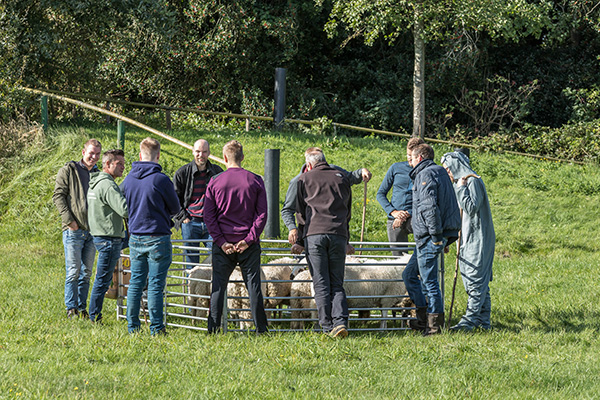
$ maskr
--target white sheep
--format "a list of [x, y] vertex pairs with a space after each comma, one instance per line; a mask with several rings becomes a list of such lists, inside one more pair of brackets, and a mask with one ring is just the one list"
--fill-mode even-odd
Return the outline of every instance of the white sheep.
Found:
[[[316, 307], [312, 291], [312, 278], [308, 270], [304, 270], [295, 275], [291, 287], [290, 297], [291, 319], [306, 319], [310, 318], [315, 319], [317, 318]], [[290, 321], [290, 329], [304, 329], [304, 321]], [[299, 297], [310, 297], [305, 299]], [[309, 310], [314, 309], [314, 311]]]
[[[188, 292], [190, 295], [207, 296], [205, 297], [188, 296], [188, 302], [191, 307], [200, 307], [208, 309], [209, 305], [209, 298], [211, 291], [212, 267], [202, 266], [198, 265], [189, 271], [188, 276], [189, 280], [188, 281]], [[207, 310], [199, 310], [194, 308], [190, 308], [190, 313], [194, 316], [206, 318], [208, 313]], [[203, 281], [194, 280], [199, 279]]]
[[[261, 268], [264, 274], [266, 282], [266, 291], [262, 293], [265, 298], [264, 305], [266, 309], [274, 309], [285, 304], [289, 304], [289, 298], [292, 284], [291, 279], [292, 268], [288, 265], [290, 258], [283, 258], [270, 261], [268, 264], [262, 266]], [[284, 297], [287, 299], [268, 299], [271, 297]], [[284, 281], [282, 282], [269, 282], [271, 281]]]
[[[248, 292], [245, 283], [244, 284], [242, 273], [239, 267], [236, 267], [229, 278], [229, 283], [227, 287], [227, 306], [232, 319], [239, 319], [250, 320], [248, 321], [240, 321], [239, 324], [242, 329], [247, 329], [251, 327], [253, 323], [250, 308], [250, 304]], [[260, 274], [261, 280], [261, 290], [264, 296], [267, 291], [265, 275], [261, 268]], [[230, 298], [232, 297], [243, 297], [241, 298]]]
[[[406, 302], [406, 298], [397, 296], [405, 296], [407, 292], [403, 282], [399, 281], [409, 256], [396, 259], [375, 259], [359, 258], [348, 256], [346, 261], [344, 289], [348, 298], [348, 308], [382, 308], [382, 318], [387, 318], [387, 308], [402, 307]], [[313, 299], [295, 299], [294, 297], [310, 296], [314, 298], [314, 289], [312, 283], [300, 282], [294, 282], [292, 285], [290, 305], [291, 309], [312, 309], [316, 307]], [[292, 311], [292, 319], [309, 318], [316, 319], [316, 311]], [[310, 275], [307, 270], [297, 275], [293, 280], [311, 280]], [[291, 322], [291, 329], [302, 329], [304, 325], [302, 321]], [[359, 311], [359, 317], [366, 318], [370, 315], [369, 310]], [[387, 326], [387, 321], [382, 320], [380, 325], [383, 329]], [[373, 264], [382, 264], [382, 266], [359, 265], [364, 263]], [[351, 298], [354, 296], [374, 296], [361, 298]], [[373, 282], [360, 280], [386, 280]], [[377, 297], [379, 296], [395, 296], [393, 297]]]

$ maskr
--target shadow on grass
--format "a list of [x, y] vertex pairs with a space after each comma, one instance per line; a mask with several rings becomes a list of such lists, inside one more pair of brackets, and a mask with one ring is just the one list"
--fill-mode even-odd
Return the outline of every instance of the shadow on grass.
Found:
[[591, 330], [600, 331], [600, 313], [583, 310], [574, 311], [570, 310], [544, 310], [537, 308], [537, 309], [518, 311], [511, 310], [493, 311], [492, 316], [494, 329], [500, 329], [518, 333], [524, 330], [529, 330], [545, 332], [562, 332], [577, 333], [587, 330]]

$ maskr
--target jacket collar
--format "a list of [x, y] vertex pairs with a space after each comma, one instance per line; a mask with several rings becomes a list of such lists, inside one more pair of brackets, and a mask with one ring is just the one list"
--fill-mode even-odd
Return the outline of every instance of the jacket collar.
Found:
[[436, 165], [434, 161], [430, 159], [424, 159], [417, 165], [413, 168], [409, 174], [410, 178], [413, 180], [415, 179], [416, 175], [426, 168], [432, 165]]

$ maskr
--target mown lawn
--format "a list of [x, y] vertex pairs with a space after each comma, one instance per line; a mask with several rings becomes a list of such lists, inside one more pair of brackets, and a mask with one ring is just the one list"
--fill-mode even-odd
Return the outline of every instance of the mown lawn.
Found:
[[[104, 326], [96, 327], [85, 321], [66, 321], [63, 303], [64, 265], [58, 215], [51, 201], [55, 173], [64, 162], [78, 158], [86, 137], [99, 137], [106, 149], [116, 146], [115, 128], [88, 124], [84, 128], [54, 127], [46, 139], [13, 159], [0, 163], [0, 398], [269, 398], [478, 398], [597, 398], [600, 388], [598, 382], [600, 345], [597, 337], [600, 326], [597, 213], [600, 197], [600, 174], [596, 166], [576, 166], [487, 153], [473, 153], [474, 169], [484, 177], [490, 195], [498, 240], [492, 292], [494, 329], [489, 333], [449, 334], [425, 338], [410, 333], [352, 334], [347, 340], [335, 341], [316, 333], [286, 333], [257, 337], [246, 334], [209, 335], [182, 329], [170, 329], [167, 337], [152, 338], [147, 331], [133, 337], [127, 334], [125, 323], [106, 313]], [[281, 203], [289, 180], [300, 170], [304, 148], [315, 144], [323, 147], [330, 162], [352, 169], [367, 166], [375, 175], [368, 188], [366, 240], [385, 240], [384, 216], [374, 196], [390, 163], [404, 159], [404, 141], [375, 138], [332, 138], [294, 133], [244, 132], [235, 128], [198, 130], [186, 126], [171, 134], [189, 143], [200, 137], [208, 138], [216, 156], [226, 141], [236, 137], [245, 145], [247, 169], [263, 174], [264, 148], [281, 148]], [[191, 158], [189, 152], [163, 141], [162, 163], [169, 175]], [[352, 241], [360, 238], [363, 186], [354, 187]], [[130, 162], [137, 159], [136, 144], [147, 134], [128, 129], [125, 155]], [[450, 294], [454, 248], [446, 258], [447, 269], [446, 290]], [[464, 309], [466, 298], [459, 281], [455, 317]], [[436, 161], [449, 148], [436, 147]], [[114, 309], [115, 300], [106, 300], [106, 310]]]

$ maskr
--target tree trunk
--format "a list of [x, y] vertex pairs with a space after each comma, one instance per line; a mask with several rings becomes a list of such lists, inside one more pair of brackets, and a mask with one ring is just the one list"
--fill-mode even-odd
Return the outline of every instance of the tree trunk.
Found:
[[413, 87], [413, 136], [424, 138], [425, 132], [425, 86], [424, 82], [425, 62], [425, 42], [423, 38], [423, 22], [421, 14], [421, 0], [415, 3], [415, 21], [413, 33], [414, 35], [414, 64]]

